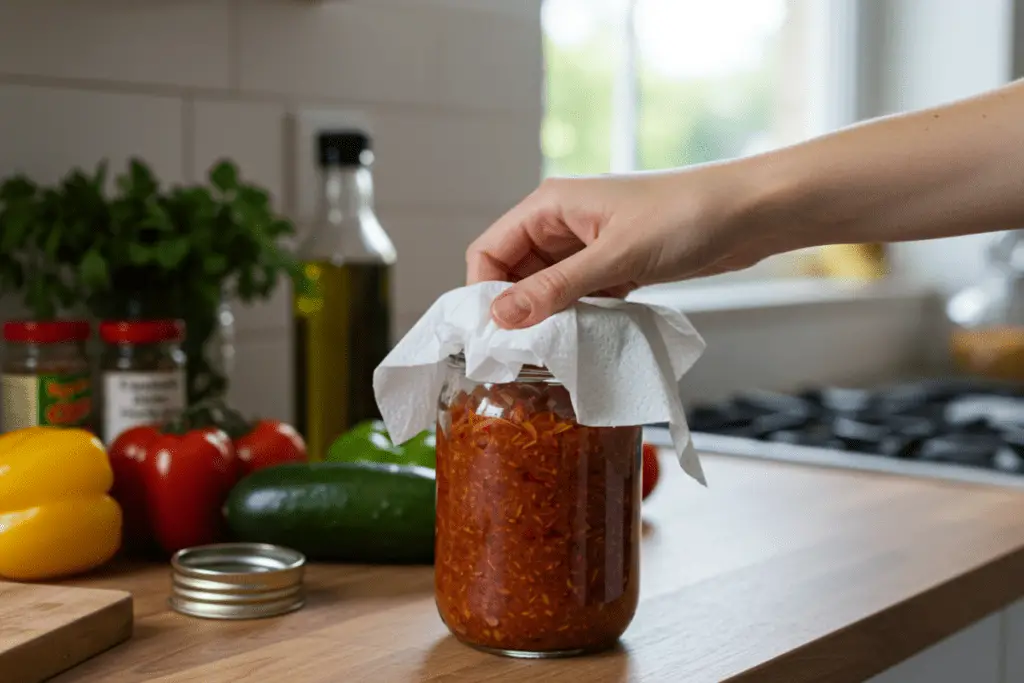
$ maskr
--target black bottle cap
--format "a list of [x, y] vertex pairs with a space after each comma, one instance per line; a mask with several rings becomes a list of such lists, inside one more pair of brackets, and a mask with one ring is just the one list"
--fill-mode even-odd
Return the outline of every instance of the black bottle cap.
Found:
[[359, 166], [368, 165], [372, 162], [371, 141], [367, 134], [358, 130], [338, 130], [321, 132], [318, 137], [318, 147], [320, 164], [324, 167], [331, 166]]

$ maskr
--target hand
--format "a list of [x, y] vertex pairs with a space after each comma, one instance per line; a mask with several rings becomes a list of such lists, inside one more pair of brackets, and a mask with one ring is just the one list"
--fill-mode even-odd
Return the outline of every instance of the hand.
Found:
[[503, 328], [531, 326], [589, 294], [623, 295], [640, 286], [745, 268], [772, 254], [819, 245], [917, 240], [1016, 228], [1024, 221], [1024, 193], [1020, 192], [1024, 162], [1024, 80], [942, 107], [880, 119], [755, 157], [663, 173], [547, 181], [476, 240], [467, 251], [468, 283], [499, 279], [516, 283], [493, 302], [492, 315]]
[[760, 206], [771, 183], [754, 181], [757, 162], [748, 160], [681, 171], [547, 181], [482, 234], [467, 250], [467, 282], [508, 281], [517, 283], [494, 301], [491, 315], [504, 328], [523, 328], [537, 323], [588, 295], [623, 296], [640, 286], [714, 274], [743, 268], [785, 248], [782, 232], [771, 229], [768, 221], [750, 221], [753, 206]]

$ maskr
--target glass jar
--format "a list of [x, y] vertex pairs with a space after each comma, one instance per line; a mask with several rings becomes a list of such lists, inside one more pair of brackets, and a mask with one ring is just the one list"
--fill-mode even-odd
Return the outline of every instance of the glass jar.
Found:
[[102, 396], [102, 438], [109, 444], [127, 429], [144, 424], [160, 424], [171, 420], [186, 407], [186, 357], [181, 347], [185, 332], [183, 322], [178, 320], [133, 320], [129, 321], [103, 321], [100, 326], [100, 336], [105, 345], [100, 361]]
[[226, 394], [228, 386], [228, 378], [233, 376], [235, 369], [236, 343], [236, 323], [235, 316], [229, 297], [225, 294], [222, 298], [217, 308], [215, 330], [208, 343], [209, 352], [207, 356], [214, 372], [224, 379], [224, 384], [211, 394], [211, 398], [223, 398]]
[[947, 304], [947, 316], [952, 326], [950, 347], [953, 363], [961, 372], [992, 379], [1024, 383], [1024, 232], [1016, 230], [1004, 234], [994, 241], [988, 252], [988, 266], [985, 278], [954, 295]]
[[638, 603], [642, 427], [590, 427], [577, 424], [568, 391], [541, 368], [525, 367], [514, 383], [482, 384], [466, 379], [464, 360], [452, 357], [440, 402], [437, 432], [437, 499], [435, 593], [440, 616], [457, 639], [478, 649], [516, 657], [557, 657], [593, 652], [613, 647], [633, 618]]
[[8, 321], [3, 326], [5, 349], [2, 374], [3, 424], [5, 432], [35, 426], [91, 427], [92, 401], [90, 366], [86, 345], [91, 333], [90, 324], [84, 321]]

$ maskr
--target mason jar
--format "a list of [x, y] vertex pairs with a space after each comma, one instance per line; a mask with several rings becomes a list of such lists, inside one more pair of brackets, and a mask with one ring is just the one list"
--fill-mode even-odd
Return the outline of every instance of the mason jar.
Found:
[[453, 356], [440, 400], [437, 433], [437, 504], [435, 572], [435, 596], [439, 613], [451, 633], [465, 644], [497, 654], [535, 658], [578, 655], [612, 648], [631, 622], [638, 604], [642, 442], [642, 427], [591, 427], [578, 424], [568, 391], [543, 368], [526, 366], [513, 383], [478, 383], [466, 378], [464, 359]]

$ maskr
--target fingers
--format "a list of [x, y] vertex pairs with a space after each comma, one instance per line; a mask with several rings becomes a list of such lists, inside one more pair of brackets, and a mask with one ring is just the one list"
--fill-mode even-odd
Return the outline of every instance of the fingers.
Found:
[[537, 272], [506, 290], [492, 303], [492, 315], [499, 326], [509, 329], [529, 327], [570, 306], [580, 298], [596, 291], [620, 288], [627, 283], [615, 281], [615, 269], [607, 256], [607, 250], [594, 246], [590, 246], [560, 262]]
[[551, 259], [539, 254], [532, 250], [531, 252], [510, 269], [507, 279], [513, 282], [517, 282], [526, 278], [548, 267], [559, 259]]
[[563, 192], [557, 191], [561, 185], [546, 180], [541, 186], [492, 225], [470, 245], [466, 252], [467, 270], [467, 285], [490, 280], [522, 279], [550, 263], [559, 261], [577, 252], [590, 240], [582, 239], [572, 225], [565, 221], [562, 211], [566, 199]]
[[529, 196], [499, 219], [470, 245], [466, 253], [467, 271], [467, 285], [485, 281], [508, 280], [514, 266], [529, 254], [533, 246], [527, 231], [527, 219], [535, 211], [536, 193]]
[[511, 268], [484, 251], [476, 252], [467, 251], [466, 259], [467, 263], [467, 285], [489, 281], [505, 281], [509, 279]]
[[580, 298], [589, 295], [624, 296], [636, 287], [627, 274], [628, 270], [617, 264], [620, 249], [598, 242], [596, 226], [603, 221], [604, 212], [592, 208], [572, 214], [572, 219], [567, 221], [564, 210], [567, 201], [563, 186], [547, 182], [502, 217], [472, 243], [467, 252], [467, 284], [496, 280], [516, 282], [492, 304], [492, 315], [498, 324], [509, 329], [531, 326], [571, 305]]

